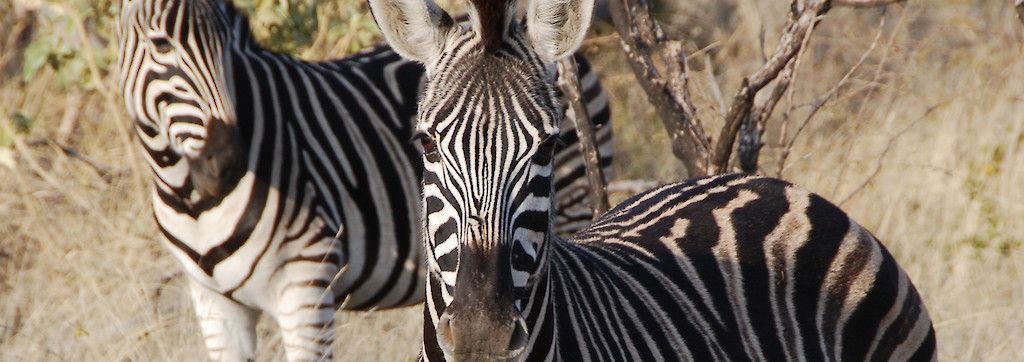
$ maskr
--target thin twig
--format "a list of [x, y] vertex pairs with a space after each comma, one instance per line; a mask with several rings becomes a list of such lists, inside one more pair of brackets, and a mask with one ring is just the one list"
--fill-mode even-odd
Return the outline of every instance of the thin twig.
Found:
[[765, 31], [763, 19], [762, 18], [761, 26], [759, 30], [758, 36], [759, 44], [759, 53], [761, 57], [761, 63], [763, 64], [767, 62], [767, 57], [765, 39], [766, 31]]
[[894, 135], [886, 142], [886, 146], [879, 155], [879, 159], [874, 164], [874, 170], [864, 180], [848, 194], [835, 204], [842, 208], [844, 203], [866, 187], [882, 170], [883, 162], [889, 151], [899, 138], [901, 136], [912, 128], [917, 124], [928, 117], [936, 108], [949, 103], [949, 99], [928, 107], [922, 116], [917, 119], [912, 121], [901, 130]]
[[780, 73], [777, 79], [776, 84], [768, 98], [759, 104], [755, 104], [741, 126], [739, 135], [740, 139], [737, 149], [741, 170], [746, 173], [755, 173], [758, 169], [760, 151], [763, 145], [762, 136], [767, 128], [766, 123], [778, 102], [785, 93], [794, 78], [798, 61], [802, 55], [802, 51]]
[[703, 58], [707, 59], [711, 51], [718, 49], [721, 45], [721, 41], [717, 41], [717, 40], [703, 47], [692, 53], [685, 56], [685, 61], [689, 61], [699, 56]]
[[111, 181], [112, 175], [115, 173], [111, 167], [103, 164], [79, 152], [75, 149], [69, 146], [63, 144], [57, 141], [46, 139], [35, 139], [26, 141], [26, 146], [49, 145], [59, 148], [66, 156], [81, 161], [87, 165], [105, 182], [109, 184]]
[[861, 56], [858, 60], [831, 89], [822, 96], [812, 105], [812, 109], [801, 124], [792, 138], [788, 140], [783, 140], [787, 144], [778, 162], [777, 171], [778, 177], [782, 177], [785, 168], [785, 164], [793, 146], [808, 123], [824, 105], [836, 95], [841, 87], [843, 87], [866, 60], [876, 47], [884, 30], [885, 17], [883, 16], [879, 26], [879, 30], [870, 46]]
[[717, 116], [722, 117], [727, 107], [723, 95], [720, 84], [716, 80], [710, 55], [706, 54], [703, 58], [704, 66], [704, 76], [707, 80], [707, 83], [711, 93], [714, 98], [714, 104], [716, 108], [712, 108]]
[[[855, 143], [860, 135], [861, 122], [868, 107], [861, 103], [856, 115], [853, 119], [854, 125], [854, 130], [852, 138], [848, 143], [847, 147], [847, 151], [842, 154], [838, 172], [834, 184], [833, 188], [829, 195], [830, 198], [834, 198], [838, 191], [841, 181], [845, 176], [849, 158]], [[897, 32], [893, 32], [878, 64], [875, 68], [875, 72], [871, 81], [872, 84], [879, 84], [884, 69], [889, 60], [889, 52], [892, 48], [894, 44]], [[872, 50], [875, 44], [880, 37], [884, 27], [885, 17], [883, 13], [879, 27], [879, 32], [876, 36], [875, 42], [872, 43]], [[875, 93], [876, 87], [869, 87], [863, 99], [869, 99]]]
[[43, 179], [47, 183], [56, 190], [62, 190], [61, 193], [67, 196], [72, 202], [92, 215], [95, 221], [99, 223], [113, 234], [121, 234], [110, 220], [96, 209], [94, 204], [89, 202], [76, 193], [62, 191], [67, 189], [66, 185], [61, 184], [56, 177], [45, 171], [31, 155], [27, 146], [23, 140], [15, 133], [10, 120], [5, 110], [0, 110], [4, 112], [0, 116], [0, 126], [8, 135], [14, 145], [16, 150], [27, 162], [29, 168]]
[[108, 114], [118, 124], [114, 128], [118, 130], [118, 135], [125, 150], [132, 176], [135, 199], [143, 199], [147, 197], [144, 187], [145, 183], [142, 178], [142, 170], [139, 165], [134, 147], [133, 139], [129, 132], [131, 122], [121, 116], [122, 112], [113, 93], [102, 80], [100, 71], [82, 19], [77, 12], [70, 9], [63, 9], [73, 21], [82, 44], [84, 58], [89, 69], [93, 85], [104, 98]]
[[580, 87], [576, 62], [573, 57], [566, 57], [557, 64], [558, 72], [558, 84], [570, 106], [566, 114], [575, 122], [580, 153], [583, 157], [588, 184], [589, 205], [595, 220], [609, 209], [609, 203], [605, 187], [603, 172], [600, 165], [600, 160], [596, 143], [596, 136], [586, 107], [583, 103]]
[[78, 127], [80, 117], [79, 114], [81, 107], [83, 95], [79, 92], [75, 92], [68, 95], [67, 105], [61, 119], [59, 128], [58, 128], [56, 142], [64, 144], [68, 143]]
[[883, 160], [892, 147], [899, 138], [908, 131], [938, 108], [949, 103], [951, 100], [946, 100], [935, 105], [928, 107], [922, 115], [910, 123], [894, 135], [890, 137], [876, 161], [876, 167], [868, 177], [852, 191], [836, 204], [841, 207], [854, 196], [865, 188], [880, 172], [884, 164]]
[[20, 306], [15, 306], [13, 313], [14, 314], [9, 323], [9, 325], [7, 324], [0, 325], [0, 329], [4, 330], [0, 335], [0, 343], [5, 342], [16, 335], [22, 328], [22, 314]]

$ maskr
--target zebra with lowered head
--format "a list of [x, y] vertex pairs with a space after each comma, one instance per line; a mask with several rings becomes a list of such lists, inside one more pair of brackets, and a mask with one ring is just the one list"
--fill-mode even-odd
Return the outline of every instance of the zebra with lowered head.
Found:
[[562, 113], [545, 66], [573, 51], [585, 34], [593, 9], [593, 1], [531, 1], [523, 23], [509, 16], [516, 0], [470, 0], [473, 27], [467, 30], [454, 25], [446, 12], [430, 1], [370, 0], [371, 10], [386, 39], [399, 54], [426, 64], [428, 84], [419, 105], [416, 133], [424, 149], [423, 204], [428, 280], [421, 359], [432, 361], [619, 361], [694, 360], [699, 361], [936, 360], [936, 338], [924, 303], [907, 276], [877, 239], [824, 199], [780, 180], [740, 175], [712, 177], [659, 187], [632, 197], [598, 219], [593, 225], [565, 241], [552, 232], [552, 157]]
[[[388, 48], [380, 48], [335, 61], [307, 62], [262, 49], [252, 38], [247, 20], [228, 3], [208, 0], [122, 0], [119, 19], [120, 77], [124, 100], [153, 173], [153, 212], [164, 243], [185, 272], [209, 356], [216, 361], [253, 359], [256, 341], [254, 326], [261, 311], [278, 323], [289, 360], [330, 358], [335, 308], [358, 310], [404, 306], [423, 301], [424, 278], [419, 180], [421, 173], [419, 145], [411, 141], [417, 99], [423, 83], [423, 66], [402, 59]], [[586, 199], [579, 197], [583, 179], [573, 131], [567, 131], [556, 159], [561, 162], [559, 196], [571, 211], [560, 215], [564, 234], [591, 220]], [[588, 108], [598, 128], [603, 165], [610, 166], [611, 140], [606, 99], [595, 77], [583, 63], [581, 77]]]

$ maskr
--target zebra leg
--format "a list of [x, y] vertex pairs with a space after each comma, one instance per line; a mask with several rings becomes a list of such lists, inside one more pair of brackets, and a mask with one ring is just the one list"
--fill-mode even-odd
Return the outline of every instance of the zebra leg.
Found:
[[[280, 271], [284, 277], [278, 285], [276, 294], [278, 298], [275, 304], [274, 316], [280, 327], [287, 360], [292, 361], [330, 361], [332, 357], [331, 343], [334, 339], [334, 326], [335, 298], [328, 281], [316, 280], [309, 280], [309, 276], [314, 275], [332, 276], [336, 273], [324, 272], [323, 268], [337, 270], [333, 265], [323, 264], [310, 265], [306, 263], [295, 263], [307, 265], [289, 265]], [[318, 270], [309, 270], [309, 265]]]
[[205, 342], [210, 359], [214, 361], [254, 361], [256, 341], [255, 326], [259, 312], [238, 303], [190, 279], [189, 283], [195, 310]]

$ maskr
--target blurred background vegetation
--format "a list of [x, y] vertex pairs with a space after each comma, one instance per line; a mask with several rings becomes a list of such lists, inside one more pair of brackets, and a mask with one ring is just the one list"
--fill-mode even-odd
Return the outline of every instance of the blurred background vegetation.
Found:
[[[770, 121], [761, 158], [761, 173], [789, 180], [831, 199], [883, 240], [922, 292], [938, 332], [941, 361], [1024, 361], [1024, 101], [1024, 29], [1008, 0], [914, 0], [881, 9], [834, 9], [821, 21], [801, 60], [792, 93], [783, 98]], [[156, 232], [149, 205], [150, 180], [121, 102], [117, 83], [116, 0], [0, 0], [0, 360], [201, 360], [205, 355], [185, 286], [175, 264], [155, 240]], [[715, 130], [742, 78], [756, 70], [775, 43], [787, 11], [788, 2], [748, 0], [659, 0], [656, 13], [669, 36], [686, 42], [691, 73], [691, 93], [708, 130]], [[618, 39], [609, 23], [597, 22], [582, 49], [597, 70], [612, 102], [616, 153], [615, 179], [666, 182], [686, 178], [682, 165], [672, 157], [666, 135], [617, 46]], [[235, 5], [250, 15], [253, 31], [266, 47], [310, 60], [340, 57], [377, 43], [380, 38], [364, 1], [236, 0]], [[421, 311], [415, 307], [401, 310], [338, 314], [336, 356], [341, 360], [409, 360], [418, 348]], [[278, 360], [282, 356], [275, 327], [264, 322], [261, 326], [261, 360]], [[811, 109], [846, 76], [848, 81], [815, 113]], [[441, 1], [442, 6], [457, 13], [462, 2]]]

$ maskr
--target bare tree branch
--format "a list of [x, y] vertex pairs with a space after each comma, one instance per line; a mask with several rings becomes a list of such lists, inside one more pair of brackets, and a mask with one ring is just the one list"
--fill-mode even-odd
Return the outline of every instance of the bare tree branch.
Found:
[[[788, 94], [788, 101], [792, 107], [793, 101], [793, 90], [789, 85], [796, 82], [803, 53], [807, 48], [813, 32], [815, 28], [813, 23], [807, 30], [799, 49], [796, 54], [778, 75], [776, 85], [769, 97], [759, 104], [755, 104], [750, 112], [747, 130], [750, 134], [745, 136], [741, 135], [741, 142], [739, 147], [741, 167], [744, 172], [753, 173], [759, 170], [758, 160], [760, 148], [763, 144], [760, 139], [766, 127], [768, 119], [773, 111], [776, 104], [784, 95]], [[785, 135], [791, 108], [783, 120], [782, 130]], [[796, 13], [790, 13], [789, 22], [801, 15]]]
[[780, 73], [793, 59], [803, 47], [804, 39], [808, 38], [813, 29], [813, 24], [827, 9], [827, 0], [810, 1], [801, 12], [791, 14], [791, 19], [784, 29], [779, 42], [773, 54], [763, 66], [751, 76], [744, 80], [733, 101], [725, 118], [725, 125], [722, 129], [710, 162], [709, 173], [714, 174], [724, 172], [731, 153], [733, 144], [742, 122], [749, 117], [755, 96], [769, 82], [777, 78]]
[[1023, 23], [1024, 23], [1024, 0], [1014, 0], [1014, 6], [1016, 10], [1018, 15], [1018, 19]]
[[763, 146], [762, 137], [765, 130], [767, 121], [778, 102], [785, 93], [793, 78], [798, 61], [794, 59], [788, 64], [778, 76], [776, 85], [768, 98], [759, 104], [755, 104], [744, 121], [740, 128], [738, 151], [741, 170], [746, 173], [757, 173], [760, 150]]
[[[709, 174], [724, 173], [729, 160], [733, 143], [742, 125], [746, 124], [748, 131], [748, 143], [742, 147], [747, 154], [740, 157], [744, 172], [756, 172], [756, 153], [760, 148], [760, 133], [754, 137], [754, 132], [762, 132], [758, 129], [760, 122], [765, 122], [772, 112], [775, 105], [788, 87], [799, 61], [798, 56], [806, 46], [813, 32], [815, 23], [833, 6], [862, 7], [882, 6], [894, 3], [899, 0], [812, 0], [805, 4], [796, 0], [791, 3], [790, 19], [783, 31], [778, 45], [770, 58], [758, 71], [745, 80], [736, 95], [728, 113], [709, 165]], [[754, 100], [758, 92], [771, 81], [779, 78], [775, 89], [763, 105], [754, 106]]]
[[610, 208], [603, 173], [601, 168], [594, 129], [587, 110], [583, 103], [581, 95], [576, 62], [573, 57], [566, 57], [557, 64], [558, 70], [558, 84], [569, 104], [566, 116], [572, 119], [575, 123], [578, 136], [580, 153], [583, 157], [589, 187], [588, 192], [590, 208], [595, 219], [604, 214]]
[[[682, 48], [677, 41], [665, 46], [664, 35], [652, 17], [649, 4], [643, 0], [610, 0], [609, 6], [613, 22], [620, 36], [620, 44], [640, 84], [644, 88], [649, 100], [654, 106], [672, 142], [673, 154], [682, 161], [690, 177], [699, 177], [707, 174], [707, 166], [710, 144], [705, 135], [695, 111], [689, 100]], [[669, 69], [663, 77], [650, 53], [655, 48], [659, 49], [661, 58]]]
[[[817, 21], [833, 6], [858, 7], [872, 7], [892, 4], [900, 0], [791, 0], [789, 19], [771, 56], [764, 60], [763, 66], [743, 81], [725, 115], [724, 123], [713, 149], [709, 139], [705, 137], [687, 88], [687, 71], [682, 47], [678, 41], [668, 41], [651, 14], [651, 4], [646, 0], [612, 0], [609, 4], [614, 24], [620, 36], [620, 44], [649, 100], [655, 107], [673, 143], [673, 153], [683, 162], [691, 177], [726, 172], [734, 144], [742, 127], [744, 131], [740, 154], [743, 171], [754, 172], [757, 168], [757, 154], [761, 147], [760, 139], [766, 122], [779, 100], [786, 92], [796, 72], [799, 55], [807, 45]], [[778, 80], [772, 93], [761, 103], [755, 104], [757, 93], [773, 80]], [[660, 72], [651, 54], [653, 50], [665, 69]]]

